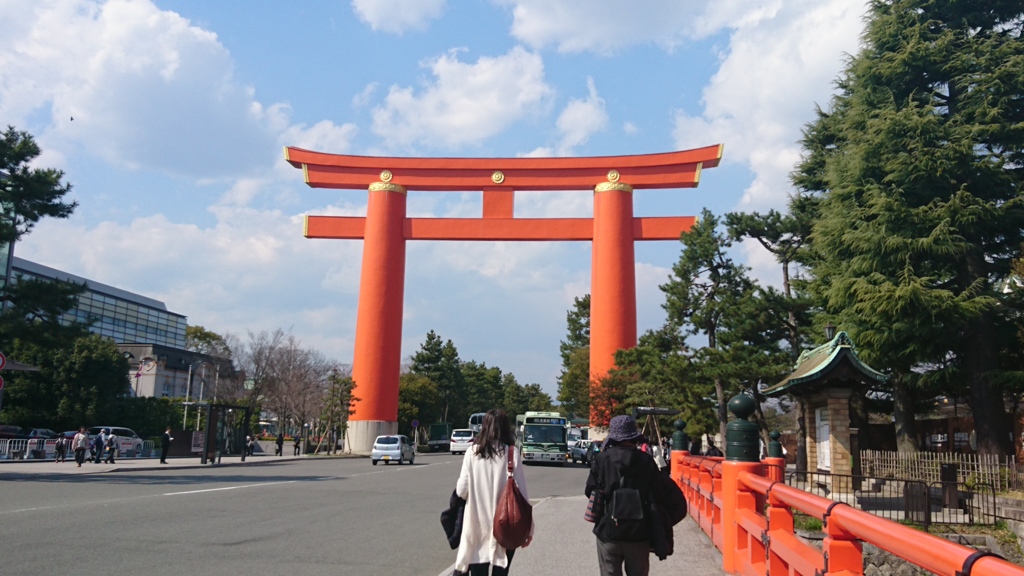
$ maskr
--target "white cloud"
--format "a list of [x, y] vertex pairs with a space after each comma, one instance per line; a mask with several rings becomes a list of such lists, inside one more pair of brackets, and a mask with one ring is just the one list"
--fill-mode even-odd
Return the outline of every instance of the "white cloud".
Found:
[[857, 52], [864, 6], [843, 0], [793, 0], [769, 18], [758, 18], [756, 23], [734, 31], [720, 67], [703, 92], [704, 111], [698, 115], [678, 112], [674, 134], [677, 146], [684, 149], [705, 144], [709, 141], [726, 142], [724, 161], [748, 164], [756, 178], [745, 192], [740, 208], [760, 210], [783, 207], [791, 190], [788, 175], [800, 158], [800, 130], [805, 123], [813, 119], [813, 101], [826, 106], [831, 95], [834, 81], [841, 69], [843, 54]]
[[624, 122], [622, 128], [624, 133], [630, 135], [637, 134], [638, 130], [637, 126], [634, 123], [626, 121], [628, 122]]
[[[353, 333], [361, 242], [310, 240], [302, 237], [302, 215], [221, 205], [210, 209], [218, 222], [209, 228], [172, 222], [162, 215], [140, 217], [125, 223], [105, 222], [92, 228], [69, 221], [45, 220], [18, 248], [21, 257], [98, 281], [164, 301], [170, 310], [188, 315], [191, 322], [199, 323], [211, 329], [244, 334], [245, 330], [298, 327], [300, 337], [311, 345], [335, 337], [347, 343]], [[351, 351], [335, 346], [326, 351], [348, 362]], [[315, 316], [315, 323], [304, 316]]]
[[481, 57], [473, 65], [459, 61], [455, 50], [426, 63], [435, 80], [418, 92], [412, 87], [392, 86], [383, 104], [373, 110], [373, 132], [387, 139], [388, 144], [401, 148], [408, 148], [418, 144], [454, 147], [481, 141], [500, 132], [517, 121], [542, 110], [552, 91], [544, 79], [544, 67], [540, 56], [517, 46], [504, 55], [497, 57]]
[[377, 82], [371, 82], [359, 93], [352, 97], [352, 105], [356, 108], [361, 108], [367, 106], [371, 101], [379, 85]]
[[447, 7], [447, 0], [352, 0], [352, 7], [359, 19], [368, 24], [374, 30], [400, 35], [409, 30], [421, 31], [426, 29], [431, 21], [441, 16]]
[[610, 54], [632, 45], [653, 43], [670, 50], [678, 46], [688, 39], [704, 37], [726, 27], [744, 27], [770, 16], [783, 0], [646, 0], [642, 6], [616, 0], [562, 0], [558, 2], [547, 0], [501, 0], [501, 3], [512, 7], [513, 23], [510, 31], [514, 37], [531, 47], [538, 48], [555, 45], [560, 52], [579, 52], [588, 51], [603, 54]]
[[605, 101], [599, 96], [593, 79], [588, 77], [587, 81], [588, 91], [588, 96], [583, 99], [572, 98], [557, 118], [556, 125], [559, 135], [559, 141], [557, 147], [542, 146], [520, 156], [524, 157], [538, 157], [573, 156], [576, 147], [585, 144], [593, 134], [606, 128], [608, 121], [608, 115], [605, 108]]
[[21, 125], [31, 113], [48, 112], [53, 121], [45, 136], [46, 143], [61, 151], [79, 148], [113, 163], [131, 168], [149, 168], [196, 177], [224, 177], [266, 164], [284, 117], [279, 106], [264, 107], [255, 100], [253, 90], [234, 81], [232, 57], [213, 33], [195, 26], [174, 12], [162, 11], [148, 1], [112, 0], [102, 4], [81, 0], [34, 3], [30, 10], [8, 3], [0, 11], [0, 21], [17, 23], [6, 32], [0, 53], [0, 118]]
[[556, 125], [562, 136], [559, 146], [559, 154], [564, 156], [571, 155], [575, 147], [585, 144], [591, 135], [605, 128], [608, 122], [608, 115], [605, 109], [605, 101], [599, 96], [594, 82], [592, 78], [587, 78], [588, 97], [584, 99], [571, 99], [557, 120]]

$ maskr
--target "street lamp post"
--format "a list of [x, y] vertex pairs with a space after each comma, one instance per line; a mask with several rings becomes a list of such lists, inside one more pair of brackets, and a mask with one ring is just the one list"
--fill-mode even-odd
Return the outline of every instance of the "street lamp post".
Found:
[[197, 420], [196, 429], [201, 431], [201, 421], [202, 411], [201, 406], [203, 399], [205, 383], [206, 365], [204, 362], [202, 369], [202, 374], [200, 384], [199, 400], [198, 401], [200, 407], [197, 407]]
[[191, 379], [193, 364], [190, 363], [188, 373], [187, 379], [186, 402], [184, 409], [183, 423], [182, 430], [186, 430], [187, 424], [188, 403], [191, 401]]

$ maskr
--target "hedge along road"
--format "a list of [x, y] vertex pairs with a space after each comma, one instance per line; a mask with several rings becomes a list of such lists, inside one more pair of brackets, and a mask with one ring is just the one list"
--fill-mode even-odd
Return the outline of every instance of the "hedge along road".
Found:
[[[18, 465], [0, 466], [0, 554], [3, 573], [25, 575], [75, 574], [80, 575], [143, 574], [147, 576], [204, 574], [389, 575], [436, 575], [452, 564], [456, 553], [448, 547], [438, 520], [454, 487], [463, 457], [444, 454], [418, 454], [415, 465], [370, 465], [369, 459], [309, 459], [264, 465], [77, 475], [19, 472]], [[562, 468], [526, 467], [531, 499], [581, 494], [587, 470], [579, 465]]]

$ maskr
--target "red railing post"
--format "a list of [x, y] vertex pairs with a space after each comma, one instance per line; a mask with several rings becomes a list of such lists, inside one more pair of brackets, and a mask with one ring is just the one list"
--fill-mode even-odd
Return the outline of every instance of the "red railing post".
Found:
[[841, 528], [839, 522], [830, 522], [830, 513], [836, 506], [849, 506], [841, 502], [833, 502], [826, 511], [823, 521], [823, 528], [826, 534], [822, 544], [823, 553], [825, 561], [825, 574], [831, 574], [846, 573], [859, 576], [863, 574], [863, 546], [856, 536]]
[[739, 475], [742, 471], [760, 475], [762, 471], [762, 466], [760, 462], [743, 462], [726, 460], [722, 462], [721, 494], [722, 502], [721, 510], [723, 570], [730, 573], [737, 573], [739, 567], [744, 566], [748, 559], [743, 559], [739, 557], [747, 548], [746, 542], [740, 543], [740, 529], [738, 525], [738, 514], [740, 510], [752, 510], [756, 508], [754, 495], [739, 483]]

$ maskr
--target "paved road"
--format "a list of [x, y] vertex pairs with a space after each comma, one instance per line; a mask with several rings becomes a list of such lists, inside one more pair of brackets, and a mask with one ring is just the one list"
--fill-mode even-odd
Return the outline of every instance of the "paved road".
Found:
[[[378, 575], [435, 576], [449, 572], [456, 553], [448, 547], [437, 519], [454, 487], [462, 457], [443, 454], [419, 454], [414, 465], [371, 465], [366, 458], [275, 460], [257, 458], [258, 466], [187, 468], [132, 461], [114, 473], [96, 465], [0, 463], [0, 575], [96, 575], [143, 574], [147, 576], [207, 574]], [[590, 526], [581, 519], [586, 500], [580, 495], [588, 469], [578, 464], [563, 468], [526, 466], [527, 481], [538, 525], [535, 543], [517, 554], [512, 574], [596, 574], [596, 556]], [[688, 550], [701, 556], [698, 565], [681, 553], [663, 563], [654, 562], [653, 574], [720, 574], [720, 557], [708, 543], [698, 552], [702, 536], [694, 534]], [[677, 527], [677, 551], [682, 545], [692, 521]]]

